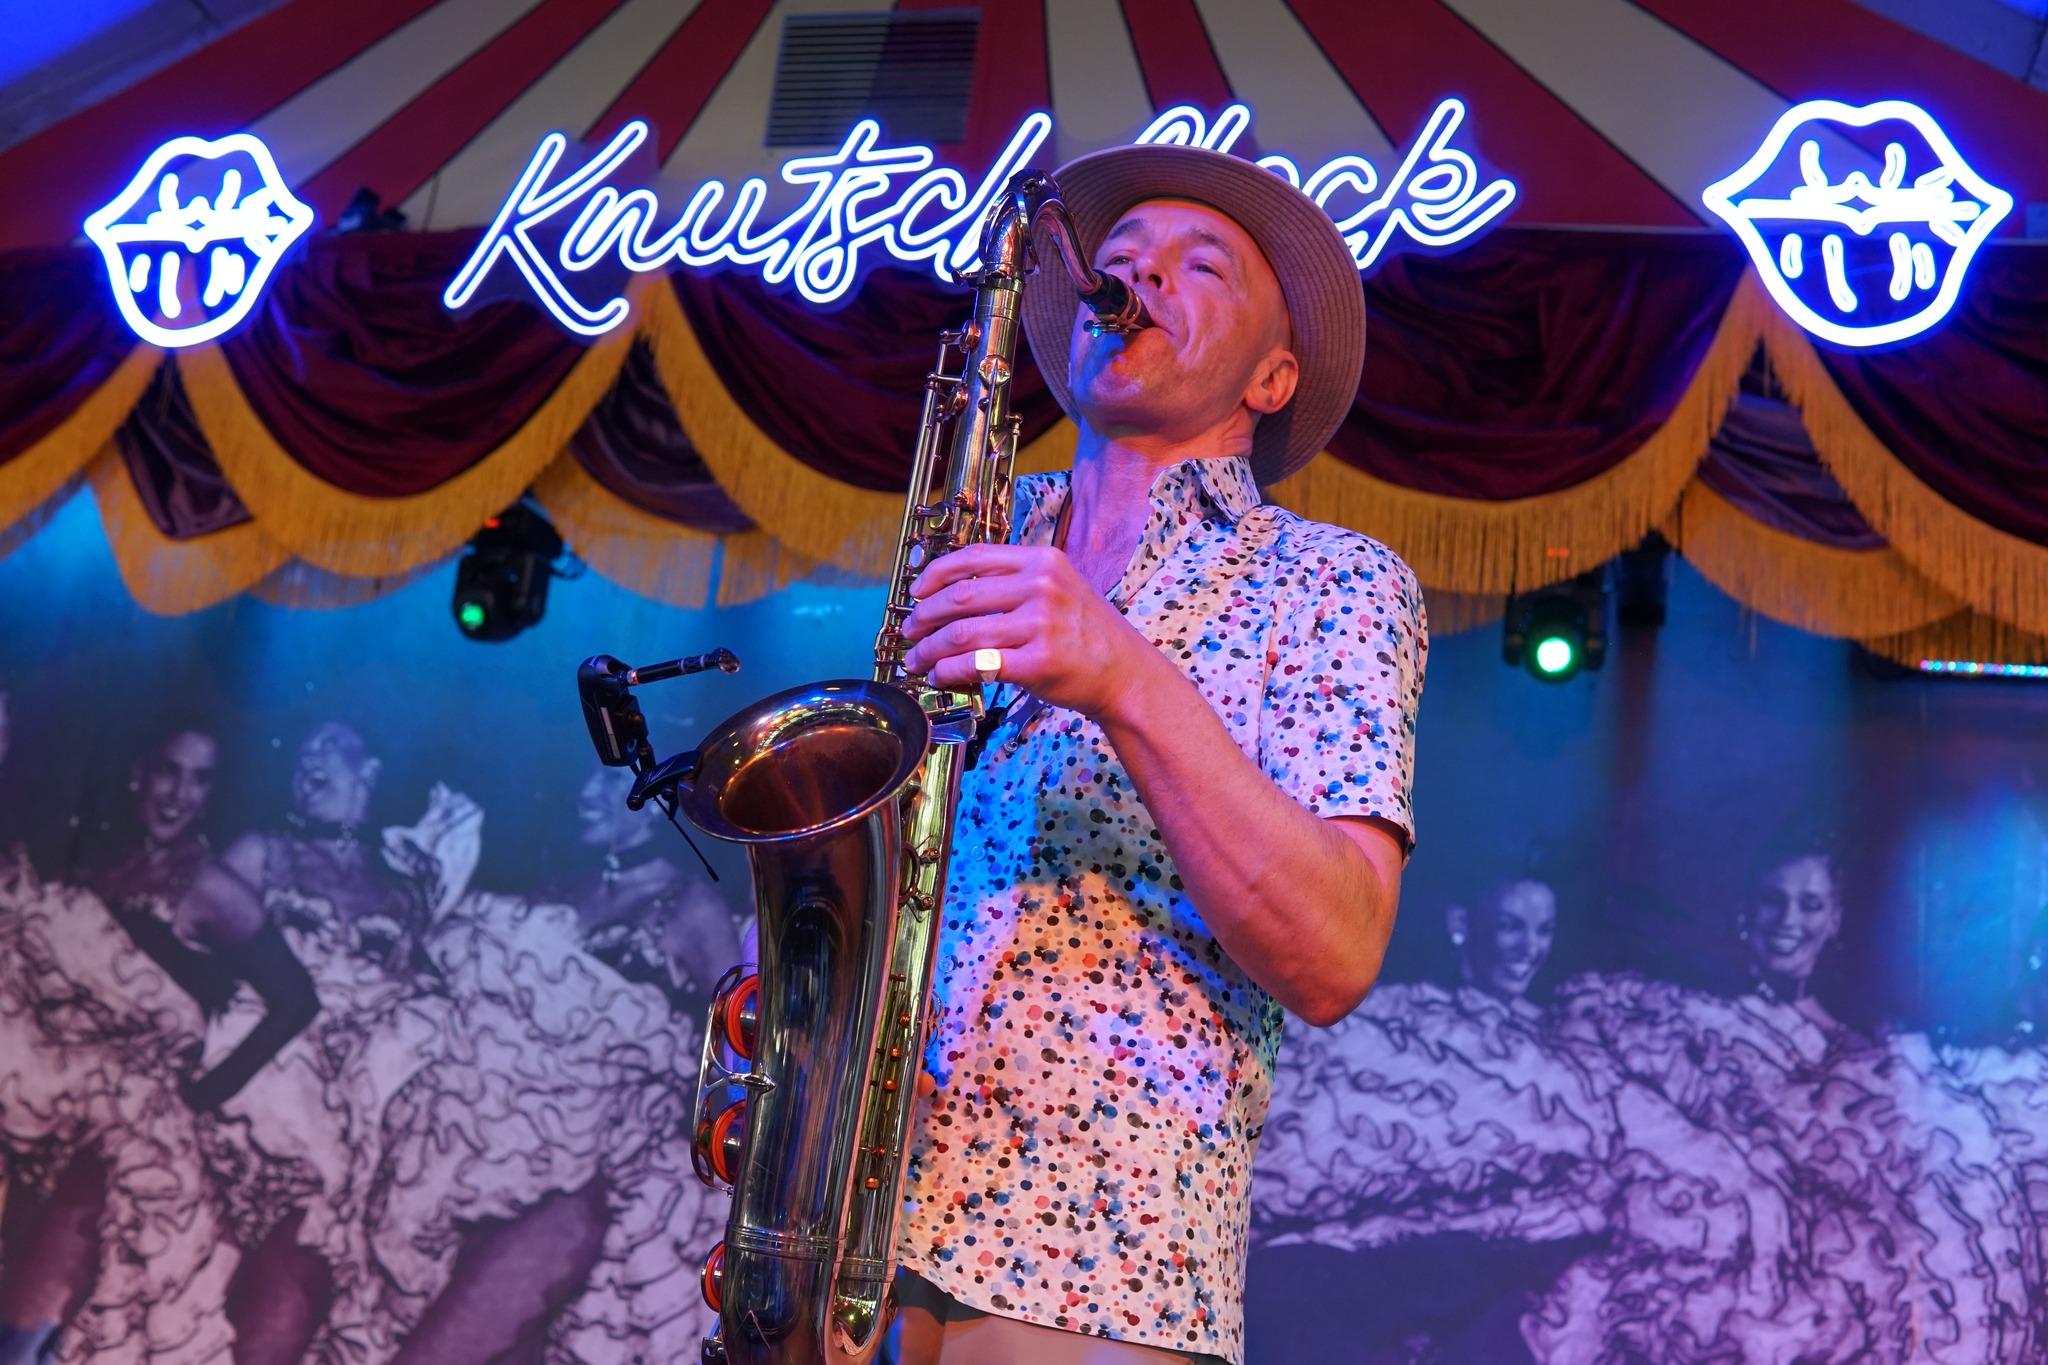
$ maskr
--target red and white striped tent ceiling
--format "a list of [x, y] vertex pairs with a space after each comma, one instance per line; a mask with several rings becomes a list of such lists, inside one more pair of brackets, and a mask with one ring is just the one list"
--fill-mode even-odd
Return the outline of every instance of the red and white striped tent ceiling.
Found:
[[[1255, 113], [1247, 145], [1309, 164], [1349, 151], [1383, 164], [1446, 94], [1465, 98], [1472, 114], [1461, 140], [1522, 186], [1514, 222], [1687, 229], [1708, 223], [1698, 192], [1740, 163], [1789, 104], [1808, 98], [1911, 98], [1931, 109], [1976, 168], [2023, 204], [2048, 202], [2048, 94], [1849, 0], [986, 0], [898, 0], [897, 9], [980, 10], [965, 140], [942, 154], [971, 173], [986, 163], [1027, 111], [1050, 109], [1060, 157], [1132, 137], [1161, 109], [1184, 102], [1212, 111], [1241, 100]], [[360, 186], [403, 208], [413, 229], [464, 228], [489, 221], [541, 135], [558, 129], [596, 141], [635, 116], [653, 124], [665, 173], [682, 179], [767, 173], [798, 149], [763, 146], [783, 21], [791, 13], [876, 12], [884, 0], [292, 0], [0, 155], [9, 202], [0, 212], [0, 249], [72, 241], [84, 216], [115, 193], [151, 148], [170, 135], [255, 131], [271, 146], [287, 178], [328, 223]], [[2001, 230], [2025, 231], [2024, 209]]]

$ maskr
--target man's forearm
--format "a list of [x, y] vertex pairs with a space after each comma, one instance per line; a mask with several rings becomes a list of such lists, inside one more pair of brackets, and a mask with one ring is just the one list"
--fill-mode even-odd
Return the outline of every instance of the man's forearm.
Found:
[[1350, 837], [1303, 807], [1273, 783], [1236, 744], [1212, 708], [1166, 656], [1154, 653], [1137, 666], [1117, 705], [1097, 718], [1137, 789], [1202, 920], [1235, 963], [1290, 1011], [1315, 1024], [1331, 1023], [1354, 1007], [1378, 974], [1393, 920], [1397, 887]]

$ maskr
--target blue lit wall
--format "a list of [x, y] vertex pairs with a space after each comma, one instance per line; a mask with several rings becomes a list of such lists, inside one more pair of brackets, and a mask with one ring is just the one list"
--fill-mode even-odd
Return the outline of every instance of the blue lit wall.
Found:
[[[1765, 1334], [1804, 1359], [2022, 1359], [2043, 1342], [2040, 1186], [2048, 1167], [2048, 1073], [2037, 1031], [2048, 1018], [2048, 688], [2020, 683], [1881, 681], [1853, 665], [1844, 646], [1754, 620], [1680, 565], [1662, 632], [1622, 632], [1604, 670], [1549, 688], [1501, 665], [1495, 629], [1437, 640], [1429, 664], [1418, 771], [1419, 836], [1385, 984], [1337, 1030], [1291, 1030], [1259, 1163], [1248, 1313], [1252, 1360], [1732, 1360]], [[557, 584], [544, 623], [502, 647], [465, 642], [448, 618], [449, 569], [371, 605], [296, 612], [245, 600], [172, 621], [139, 613], [121, 588], [85, 497], [0, 567], [0, 688], [10, 693], [15, 745], [0, 766], [0, 847], [19, 839], [42, 877], [59, 883], [102, 856], [128, 805], [131, 764], [162, 722], [188, 716], [223, 740], [222, 780], [204, 821], [218, 848], [243, 830], [282, 828], [290, 756], [314, 723], [347, 719], [385, 760], [377, 820], [414, 820], [432, 782], [458, 786], [487, 811], [477, 884], [512, 903], [590, 861], [577, 839], [576, 792], [593, 767], [570, 685], [575, 660], [600, 649], [638, 661], [727, 644], [747, 662], [740, 676], [678, 681], [646, 694], [657, 743], [677, 746], [744, 701], [789, 682], [863, 672], [876, 593], [802, 587], [742, 609], [678, 611], [645, 603], [593, 576]], [[1764, 994], [1742, 920], [1767, 847], [1822, 850], [1834, 858], [1840, 916], [1798, 1003]], [[1543, 880], [1556, 896], [1555, 945], [1519, 1002], [1458, 987], [1464, 963], [1443, 915], [1513, 876]], [[654, 1190], [671, 1173], [632, 1175], [620, 1199]], [[737, 907], [738, 865], [715, 851]]]

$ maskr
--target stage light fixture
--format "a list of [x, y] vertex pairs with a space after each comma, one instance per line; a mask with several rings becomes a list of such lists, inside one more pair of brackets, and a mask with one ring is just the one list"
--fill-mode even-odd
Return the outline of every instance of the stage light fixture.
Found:
[[396, 207], [383, 207], [377, 193], [366, 187], [359, 187], [330, 229], [331, 234], [340, 235], [367, 232], [402, 231], [407, 225], [407, 216]]
[[563, 556], [564, 544], [559, 534], [538, 511], [523, 502], [490, 519], [472, 539], [457, 566], [451, 607], [459, 629], [469, 639], [491, 642], [507, 640], [540, 621], [544, 613], [550, 580], [559, 573], [555, 563]]
[[1599, 669], [1604, 661], [1607, 638], [1607, 581], [1604, 566], [1554, 586], [1509, 598], [1503, 624], [1503, 658], [1508, 665], [1522, 667], [1541, 682], [1561, 683], [1585, 671]]

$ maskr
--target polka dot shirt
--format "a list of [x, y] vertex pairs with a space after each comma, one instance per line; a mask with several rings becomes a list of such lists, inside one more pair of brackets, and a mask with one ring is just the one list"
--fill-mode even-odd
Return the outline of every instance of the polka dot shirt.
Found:
[[[926, 1061], [940, 1088], [919, 1115], [900, 1250], [905, 1264], [969, 1307], [1048, 1326], [1240, 1362], [1250, 1164], [1268, 1103], [1282, 1010], [1223, 953], [1185, 892], [1161, 837], [1101, 729], [1078, 714], [1024, 700], [1013, 708], [963, 782], [937, 967], [938, 1022]], [[1200, 689], [1238, 744], [1276, 784], [1316, 815], [1380, 816], [1409, 833], [1415, 720], [1427, 648], [1421, 593], [1408, 567], [1376, 541], [1263, 504], [1245, 460], [1225, 458], [1181, 463], [1155, 479], [1147, 528], [1111, 600]], [[1069, 487], [1060, 473], [1018, 480], [1017, 541], [1048, 545]]]

